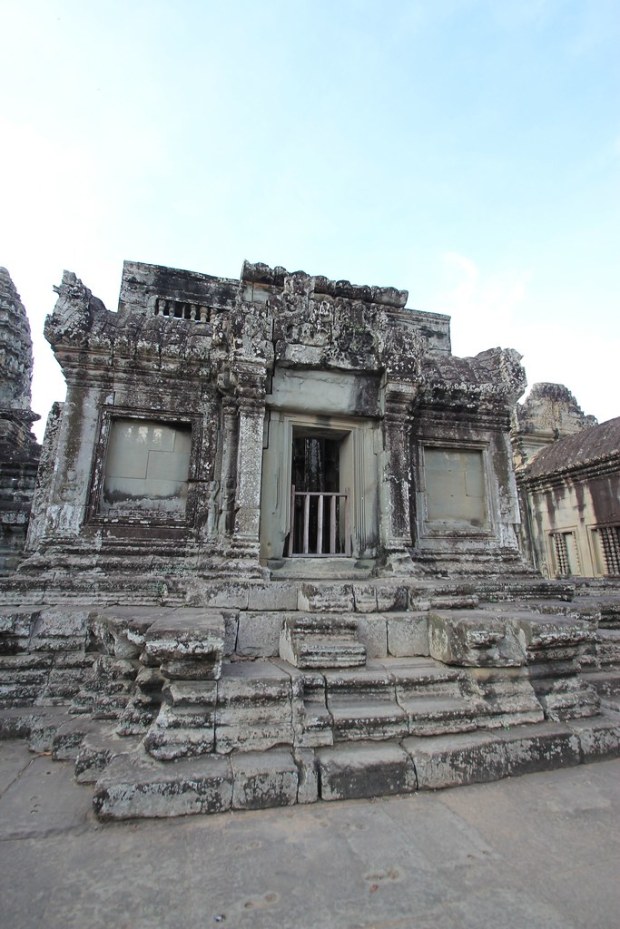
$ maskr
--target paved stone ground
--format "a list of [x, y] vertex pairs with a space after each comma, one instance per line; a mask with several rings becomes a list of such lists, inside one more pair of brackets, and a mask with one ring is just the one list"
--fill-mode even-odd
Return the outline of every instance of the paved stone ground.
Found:
[[90, 813], [91, 789], [72, 782], [72, 765], [30, 754], [23, 742], [0, 742], [0, 925], [9, 929], [101, 929], [208, 929], [213, 926], [265, 929], [489, 929], [615, 929], [620, 923], [620, 761], [611, 761], [488, 784], [380, 800], [321, 804], [269, 811], [102, 825]]

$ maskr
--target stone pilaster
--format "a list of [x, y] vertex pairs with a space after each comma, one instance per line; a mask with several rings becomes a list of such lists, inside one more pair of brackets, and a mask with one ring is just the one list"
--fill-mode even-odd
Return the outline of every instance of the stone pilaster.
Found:
[[259, 362], [237, 361], [235, 374], [238, 402], [238, 419], [235, 508], [232, 545], [239, 554], [258, 560], [263, 439], [265, 411], [265, 377], [264, 366]]
[[411, 573], [412, 566], [409, 550], [412, 544], [410, 509], [411, 481], [411, 458], [410, 441], [412, 405], [416, 395], [415, 384], [388, 380], [384, 389], [384, 443], [382, 477], [380, 492], [381, 508], [380, 535], [385, 562], [383, 569], [395, 573]]

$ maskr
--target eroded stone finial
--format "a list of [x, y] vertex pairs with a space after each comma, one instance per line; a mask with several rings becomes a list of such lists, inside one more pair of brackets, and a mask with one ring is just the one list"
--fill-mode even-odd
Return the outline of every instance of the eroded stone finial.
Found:
[[9, 410], [30, 410], [33, 362], [31, 334], [26, 311], [21, 301], [20, 297], [6, 268], [0, 268], [0, 409]]
[[73, 338], [82, 333], [86, 334], [92, 322], [93, 313], [105, 312], [105, 307], [102, 301], [92, 295], [92, 293], [73, 272], [64, 270], [61, 284], [53, 288], [58, 296], [53, 312], [45, 319], [44, 334], [52, 346], [63, 336], [68, 335]]
[[595, 417], [584, 413], [574, 396], [566, 386], [557, 383], [541, 382], [533, 385], [530, 393], [525, 402], [517, 406], [515, 416], [519, 432], [545, 434], [555, 439], [573, 434], [583, 429], [596, 425], [597, 421]]

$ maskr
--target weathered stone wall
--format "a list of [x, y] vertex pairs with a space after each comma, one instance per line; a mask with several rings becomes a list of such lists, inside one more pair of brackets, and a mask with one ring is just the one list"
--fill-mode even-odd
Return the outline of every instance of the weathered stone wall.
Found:
[[0, 574], [6, 574], [15, 568], [20, 558], [24, 545], [37, 469], [39, 448], [31, 431], [31, 424], [39, 418], [31, 410], [32, 347], [29, 325], [25, 309], [7, 270], [0, 267]]

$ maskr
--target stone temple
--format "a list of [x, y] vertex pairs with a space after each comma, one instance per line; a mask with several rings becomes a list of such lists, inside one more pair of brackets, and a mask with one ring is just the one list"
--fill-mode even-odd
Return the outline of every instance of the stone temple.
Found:
[[[94, 807], [102, 818], [176, 815], [398, 793], [472, 782], [619, 754], [620, 598], [612, 576], [581, 583], [543, 578], [520, 514], [528, 502], [530, 444], [514, 413], [526, 379], [515, 350], [489, 349], [470, 359], [451, 355], [449, 317], [408, 309], [406, 292], [245, 263], [239, 280], [127, 261], [123, 273], [118, 312], [109, 311], [74, 275], [66, 271], [44, 331], [67, 380], [67, 397], [50, 412], [31, 507], [27, 538], [0, 583], [1, 732], [30, 738], [31, 747], [75, 762], [77, 779], [94, 784]], [[17, 403], [24, 423], [32, 421], [25, 375]]]

